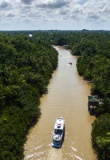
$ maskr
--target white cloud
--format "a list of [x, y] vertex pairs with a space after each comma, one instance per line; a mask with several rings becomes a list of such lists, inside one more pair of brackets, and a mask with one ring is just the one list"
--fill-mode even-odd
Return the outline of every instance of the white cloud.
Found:
[[110, 16], [110, 1], [108, 0], [102, 0], [104, 1], [98, 0], [61, 0], [11, 0], [0, 0], [0, 30], [7, 29], [23, 29], [25, 25], [25, 29], [43, 29], [43, 25], [45, 29], [81, 29], [89, 27], [88, 29], [109, 29], [110, 24], [109, 20]]

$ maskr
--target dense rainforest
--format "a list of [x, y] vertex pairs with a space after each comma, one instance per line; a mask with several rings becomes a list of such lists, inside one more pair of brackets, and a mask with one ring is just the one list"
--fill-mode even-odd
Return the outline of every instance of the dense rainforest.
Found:
[[39, 105], [40, 105], [39, 99], [43, 94], [47, 92], [47, 84], [48, 84], [53, 72], [57, 68], [58, 58], [58, 54], [52, 46], [47, 42], [43, 42], [23, 33], [0, 33], [0, 160], [22, 160], [24, 156], [23, 153], [24, 151], [23, 146], [26, 139], [26, 135], [31, 127], [37, 122], [41, 114]]
[[[58, 31], [52, 30], [50, 31], [18, 31], [1, 33], [0, 38], [0, 84], [1, 88], [0, 93], [0, 128], [1, 126], [0, 135], [0, 159], [6, 160], [10, 159], [21, 160], [23, 156], [23, 143], [25, 142], [26, 136], [25, 136], [28, 130], [38, 119], [40, 115], [39, 100], [40, 96], [47, 91], [46, 87], [53, 71], [57, 66], [58, 57], [56, 51], [49, 45], [60, 45], [70, 49], [72, 54], [78, 57], [77, 64], [77, 69], [80, 76], [83, 76], [84, 79], [91, 82], [91, 95], [98, 95], [101, 102], [96, 109], [96, 119], [92, 125], [92, 132], [91, 134], [93, 147], [96, 153], [99, 160], [110, 160], [110, 93], [110, 77], [109, 79], [110, 71], [110, 31], [90, 31], [86, 30], [78, 31]], [[28, 34], [32, 34], [32, 37], [27, 36]]]

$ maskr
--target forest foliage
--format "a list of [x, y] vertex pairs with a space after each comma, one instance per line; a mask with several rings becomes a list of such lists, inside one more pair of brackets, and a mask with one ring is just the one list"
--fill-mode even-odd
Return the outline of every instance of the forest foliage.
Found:
[[24, 34], [1, 33], [0, 36], [0, 160], [22, 160], [24, 156], [23, 153], [24, 151], [23, 146], [26, 139], [26, 135], [31, 127], [36, 123], [39, 118], [41, 114], [39, 105], [40, 105], [39, 99], [43, 94], [47, 92], [47, 86], [54, 70], [57, 68], [58, 58], [58, 54], [54, 48], [50, 44], [46, 42], [42, 42], [33, 37], [29, 37], [28, 35]]
[[[110, 94], [110, 77], [109, 79], [110, 71], [110, 31], [89, 31], [85, 30], [79, 31], [56, 31], [52, 30], [50, 31], [37, 31], [21, 32], [19, 35], [18, 32], [1, 34], [0, 37], [0, 86], [1, 89], [0, 92], [0, 127], [2, 128], [0, 131], [0, 139], [2, 143], [0, 143], [0, 156], [4, 156], [1, 159], [6, 160], [10, 157], [14, 160], [21, 160], [23, 156], [23, 143], [25, 142], [26, 136], [25, 136], [28, 130], [38, 119], [40, 115], [39, 100], [40, 96], [47, 91], [46, 87], [51, 77], [53, 71], [57, 66], [58, 56], [54, 49], [49, 45], [59, 45], [71, 50], [71, 52], [73, 55], [78, 57], [77, 64], [77, 69], [80, 76], [83, 76], [84, 79], [91, 82], [91, 95], [98, 95], [101, 102], [96, 109], [96, 119], [92, 125], [92, 141], [93, 147], [97, 155], [99, 160], [110, 160]], [[32, 33], [34, 37], [30, 38], [27, 34]]]

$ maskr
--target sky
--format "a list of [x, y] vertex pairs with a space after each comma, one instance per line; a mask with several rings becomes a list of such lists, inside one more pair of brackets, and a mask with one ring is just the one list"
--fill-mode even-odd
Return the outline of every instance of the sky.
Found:
[[0, 30], [80, 30], [84, 29], [93, 30], [110, 30], [110, 0], [0, 0]]

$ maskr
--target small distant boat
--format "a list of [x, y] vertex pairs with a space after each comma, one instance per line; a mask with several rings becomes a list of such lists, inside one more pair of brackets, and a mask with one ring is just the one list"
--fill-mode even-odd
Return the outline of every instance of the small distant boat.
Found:
[[71, 65], [72, 65], [72, 62], [67, 63]]
[[63, 118], [61, 117], [59, 118], [57, 118], [54, 126], [54, 129], [52, 137], [52, 146], [58, 148], [60, 148], [62, 145], [64, 139], [65, 131], [65, 123]]

